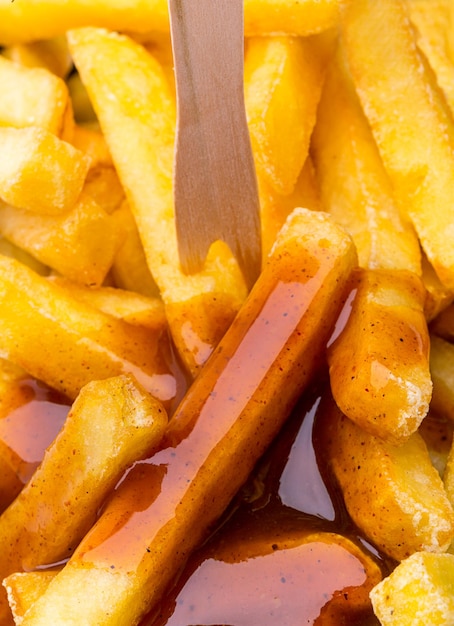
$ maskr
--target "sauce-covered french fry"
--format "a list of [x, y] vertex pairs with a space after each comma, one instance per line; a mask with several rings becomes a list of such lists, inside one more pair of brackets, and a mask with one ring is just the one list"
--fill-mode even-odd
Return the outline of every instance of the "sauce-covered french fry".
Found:
[[419, 277], [410, 272], [383, 270], [359, 270], [356, 275], [355, 292], [350, 315], [345, 327], [331, 346], [328, 354], [331, 388], [337, 404], [344, 413], [367, 431], [389, 442], [398, 443], [402, 442], [415, 432], [428, 411], [432, 393], [432, 384], [429, 365], [429, 335], [424, 314], [424, 304], [425, 292]]
[[333, 217], [351, 233], [356, 245], [360, 264], [364, 269], [359, 273], [351, 314], [346, 327], [329, 351], [331, 387], [336, 401], [343, 412], [368, 431], [389, 441], [400, 442], [416, 430], [428, 410], [432, 387], [430, 377], [428, 357], [429, 336], [424, 314], [425, 291], [419, 276], [421, 272], [420, 246], [412, 225], [401, 216], [394, 198], [392, 186], [359, 101], [341, 53], [338, 51], [326, 78], [313, 139], [312, 151], [323, 204]]
[[[356, 254], [349, 237], [324, 215], [297, 208], [284, 226], [262, 274], [232, 325], [183, 400], [169, 424], [161, 450], [146, 462], [137, 464], [107, 504], [99, 520], [81, 543], [71, 559], [50, 583], [45, 592], [24, 616], [23, 626], [74, 621], [101, 626], [114, 623], [118, 626], [136, 624], [144, 613], [156, 604], [176, 573], [225, 508], [279, 429], [299, 395], [323, 361], [324, 346], [347, 293], [348, 277], [356, 262]], [[88, 584], [90, 596], [84, 592]]]
[[[90, 383], [82, 390], [69, 413], [62, 430], [47, 451], [41, 464], [19, 495], [0, 518], [0, 579], [16, 571], [31, 570], [40, 565], [52, 564], [70, 556], [80, 540], [95, 521], [97, 512], [106, 495], [114, 486], [130, 464], [155, 450], [165, 430], [167, 416], [161, 404], [139, 386], [132, 376], [121, 376]], [[9, 610], [4, 589], [0, 595], [0, 623], [4, 623]]]
[[438, 472], [433, 466], [423, 439], [417, 432], [397, 447], [367, 433], [341, 413], [334, 403], [328, 399], [323, 409], [321, 426], [324, 430], [323, 436], [330, 465], [341, 488], [347, 509], [354, 522], [381, 551], [398, 561], [406, 558], [417, 551], [443, 552], [447, 550], [454, 536], [454, 512]]

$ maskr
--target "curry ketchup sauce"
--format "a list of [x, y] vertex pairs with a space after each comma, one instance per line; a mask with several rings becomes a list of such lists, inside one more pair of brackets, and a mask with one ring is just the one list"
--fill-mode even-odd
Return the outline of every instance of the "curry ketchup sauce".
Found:
[[317, 626], [370, 626], [379, 624], [373, 613], [369, 598], [370, 589], [389, 572], [392, 564], [362, 538], [348, 516], [336, 483], [332, 478], [323, 451], [323, 435], [317, 428], [321, 397], [329, 392], [327, 380], [323, 380], [305, 393], [272, 446], [259, 462], [245, 485], [207, 542], [193, 554], [175, 585], [156, 611], [144, 620], [140, 626], [208, 626], [221, 624], [231, 626], [294, 626], [305, 624]]

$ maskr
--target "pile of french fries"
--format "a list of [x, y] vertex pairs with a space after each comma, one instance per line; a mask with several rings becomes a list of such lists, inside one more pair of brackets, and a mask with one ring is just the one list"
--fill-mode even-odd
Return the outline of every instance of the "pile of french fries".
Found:
[[[202, 271], [188, 276], [180, 268], [174, 217], [172, 182], [176, 116], [175, 85], [166, 1], [0, 0], [0, 438], [0, 626], [41, 625], [133, 626], [154, 612], [193, 553], [210, 533], [315, 378], [326, 372], [330, 381], [318, 411], [326, 461], [350, 517], [364, 539], [392, 564], [391, 573], [381, 571], [369, 552], [340, 533], [304, 534], [288, 542], [301, 547], [314, 540], [341, 547], [364, 564], [363, 600], [383, 626], [453, 625], [454, 621], [454, 197], [454, 1], [448, 0], [245, 0], [245, 103], [260, 193], [263, 269], [250, 294], [235, 257], [223, 241], [213, 242]], [[34, 422], [29, 437], [39, 439], [37, 461], [27, 468], [7, 436], [30, 399], [30, 383], [55, 395], [65, 414], [49, 428]], [[332, 614], [316, 624], [334, 624]]]

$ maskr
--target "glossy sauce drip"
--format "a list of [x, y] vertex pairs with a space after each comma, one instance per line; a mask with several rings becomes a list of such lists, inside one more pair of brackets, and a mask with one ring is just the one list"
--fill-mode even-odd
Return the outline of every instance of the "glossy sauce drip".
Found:
[[358, 534], [347, 515], [334, 482], [330, 482], [323, 459], [323, 450], [317, 449], [317, 412], [321, 398], [315, 390], [303, 399], [271, 448], [263, 457], [208, 542], [191, 557], [178, 582], [162, 603], [159, 611], [143, 621], [142, 626], [178, 626], [224, 624], [231, 626], [293, 626], [299, 624], [312, 624], [316, 626], [362, 626], [379, 624], [372, 612], [368, 596], [370, 590], [389, 569], [390, 564], [379, 556]]

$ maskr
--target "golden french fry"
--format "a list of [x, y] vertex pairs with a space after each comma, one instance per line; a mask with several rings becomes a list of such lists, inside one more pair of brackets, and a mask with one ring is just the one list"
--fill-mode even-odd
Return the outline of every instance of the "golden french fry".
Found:
[[132, 373], [143, 386], [168, 406], [177, 393], [175, 377], [171, 373], [166, 361], [167, 337], [165, 333], [137, 327], [119, 320], [73, 298], [64, 290], [12, 259], [0, 256], [0, 290], [4, 297], [0, 322], [0, 349], [12, 362], [21, 366], [31, 375], [74, 399], [84, 385], [93, 380], [98, 380], [125, 373]]
[[454, 342], [454, 304], [451, 304], [442, 310], [432, 321], [430, 326], [431, 332], [450, 342]]
[[[28, 0], [25, 7], [15, 5], [8, 0], [0, 0], [0, 44], [20, 43], [40, 39], [46, 39], [63, 34], [69, 29], [84, 26], [96, 26], [119, 31], [128, 31], [141, 34], [152, 32], [169, 33], [168, 7], [166, 0], [151, 0], [145, 4], [137, 0], [95, 0], [87, 4], [82, 0], [73, 0], [70, 5], [64, 0]], [[245, 0], [244, 6], [245, 20], [245, 31], [247, 35], [256, 35], [271, 34], [278, 32], [301, 36], [319, 32], [336, 25], [339, 11], [338, 0], [308, 0], [291, 3], [286, 0]]]
[[[138, 44], [127, 37], [99, 29], [85, 28], [68, 32], [69, 46], [82, 79], [93, 103], [139, 231], [150, 271], [160, 290], [165, 305], [171, 332], [178, 350], [191, 373], [196, 373], [228, 327], [246, 295], [246, 285], [236, 261], [227, 246], [221, 242], [212, 246], [202, 271], [193, 275], [185, 275], [180, 268], [174, 215], [172, 182], [175, 124], [175, 102], [162, 67]], [[127, 75], [118, 63], [119, 54], [128, 68]]]
[[[65, 78], [69, 73], [72, 67], [72, 60], [68, 51], [66, 40], [64, 36], [53, 38], [42, 41], [35, 41], [23, 44], [15, 44], [9, 47], [3, 49], [2, 53], [5, 57], [22, 66], [30, 68], [43, 68], [48, 70], [53, 74], [61, 78]], [[48, 102], [49, 106], [52, 103]]]
[[303, 207], [317, 211], [322, 209], [318, 187], [311, 159], [308, 156], [296, 182], [292, 193], [285, 196], [278, 193], [262, 180], [258, 180], [261, 212], [261, 230], [263, 263], [265, 263], [280, 230], [290, 213], [297, 207]]
[[92, 167], [89, 171], [84, 186], [84, 191], [91, 196], [103, 210], [110, 214], [120, 207], [125, 199], [124, 192], [114, 167]]
[[75, 124], [71, 143], [74, 147], [87, 155], [90, 159], [90, 167], [89, 176], [92, 169], [95, 170], [98, 168], [113, 168], [113, 163], [111, 155], [106, 143], [104, 137], [99, 129], [93, 128], [87, 125]]
[[[432, 409], [422, 422], [418, 430], [426, 445], [431, 459], [432, 464], [437, 470], [440, 476], [443, 477], [448, 458], [451, 448], [453, 439], [454, 423], [447, 417], [437, 414]], [[450, 501], [454, 504], [454, 499]]]
[[245, 99], [248, 124], [258, 177], [262, 179], [280, 194], [286, 195], [292, 192], [307, 155], [310, 137], [315, 122], [316, 110], [321, 91], [324, 72], [324, 56], [320, 50], [321, 46], [317, 38], [266, 37], [259, 37], [248, 40], [244, 67]]
[[112, 269], [112, 273], [116, 285], [120, 288], [131, 291], [151, 297], [155, 297], [159, 295], [159, 290], [148, 267], [142, 243], [139, 236], [138, 229], [127, 202], [124, 202], [120, 208], [116, 211], [116, 215], [120, 228], [124, 235], [124, 240], [115, 257]]
[[89, 158], [68, 143], [59, 139], [51, 133], [38, 127], [17, 128], [0, 126], [0, 141], [2, 148], [0, 155], [0, 198], [13, 206], [46, 215], [58, 215], [73, 208], [82, 189], [89, 167]]
[[453, 78], [454, 66], [450, 53], [449, 44], [449, 33], [451, 29], [449, 9], [451, 0], [408, 0], [407, 5], [411, 21], [416, 29], [416, 39], [418, 47], [423, 53], [435, 74], [438, 85], [442, 90], [450, 109], [454, 113], [454, 82]]
[[96, 115], [86, 90], [82, 82], [78, 73], [76, 72], [69, 77], [67, 84], [73, 108], [74, 115], [76, 122], [80, 124], [87, 123], [97, 123]]
[[347, 416], [371, 434], [396, 444], [402, 442], [415, 432], [428, 411], [432, 392], [432, 385], [429, 367], [429, 335], [423, 309], [425, 294], [420, 278], [411, 272], [384, 270], [358, 270], [351, 312], [345, 327], [329, 349], [328, 354], [331, 387], [336, 403]]
[[[454, 247], [450, 244], [454, 232], [454, 215], [450, 201], [454, 194], [454, 124], [447, 113], [418, 53], [405, 1], [350, 0], [342, 4], [341, 18], [342, 42], [359, 96], [368, 118], [389, 176], [400, 208], [411, 219], [426, 255], [443, 283], [450, 288], [454, 288]], [[386, 32], [386, 45], [383, 45], [382, 36]]]
[[[451, 446], [448, 455], [445, 468], [443, 475], [443, 480], [446, 492], [449, 499], [452, 505], [454, 506], [454, 448], [453, 441], [451, 441]], [[454, 547], [454, 543], [452, 543], [450, 547], [450, 552]]]
[[[161, 450], [154, 457], [134, 467], [110, 500], [99, 520], [83, 540], [71, 558], [24, 617], [23, 626], [29, 626], [75, 620], [100, 626], [137, 624], [144, 613], [156, 605], [167, 586], [245, 480], [259, 457], [278, 431], [291, 407], [317, 370], [323, 349], [346, 294], [349, 275], [356, 262], [356, 254], [350, 238], [324, 215], [301, 209], [292, 213], [282, 230], [267, 264], [243, 307], [170, 421]], [[263, 342], [262, 338], [272, 320], [275, 325], [272, 342]]]
[[[69, 413], [62, 430], [47, 451], [41, 464], [28, 483], [10, 506], [0, 517], [0, 542], [2, 557], [0, 565], [0, 580], [17, 571], [29, 570], [68, 558], [94, 522], [99, 508], [106, 496], [130, 465], [155, 450], [165, 430], [167, 417], [163, 406], [137, 384], [131, 374], [90, 383], [82, 389]], [[0, 594], [0, 622], [9, 612], [5, 591]], [[34, 526], [31, 519], [35, 519], [39, 522]]]
[[97, 308], [106, 313], [133, 325], [145, 327], [154, 331], [165, 330], [167, 322], [163, 302], [158, 298], [145, 296], [141, 294], [112, 287], [89, 288], [60, 277], [54, 277], [50, 280], [66, 290], [74, 298]]
[[397, 447], [367, 433], [341, 413], [334, 403], [328, 400], [322, 410], [321, 426], [324, 430], [323, 439], [331, 467], [340, 486], [347, 509], [353, 521], [379, 550], [397, 560], [402, 560], [417, 551], [445, 552], [454, 536], [454, 511], [445, 491], [441, 478], [432, 464], [424, 440], [417, 432]]
[[404, 561], [386, 578], [371, 591], [371, 598], [374, 611], [383, 626], [448, 626], [454, 622], [454, 555], [448, 554], [434, 554], [422, 551], [414, 554]]
[[433, 394], [431, 404], [431, 408], [442, 416], [446, 416], [454, 422], [454, 345], [448, 341], [432, 333], [430, 340], [430, 367], [433, 384]]
[[[1, 236], [0, 237], [0, 255], [1, 255], [16, 259], [40, 275], [47, 276], [50, 272], [50, 268], [49, 268], [40, 262], [24, 250]], [[2, 204], [0, 200], [0, 206]]]
[[401, 216], [394, 198], [392, 186], [383, 164], [376, 144], [339, 50], [328, 70], [318, 111], [311, 152], [319, 184], [322, 205], [352, 236], [357, 247], [360, 266], [373, 269], [409, 270], [421, 275], [421, 257], [419, 243], [413, 228], [409, 221]]
[[123, 235], [116, 217], [108, 215], [89, 194], [82, 192], [73, 208], [62, 215], [44, 215], [13, 207], [0, 201], [0, 233], [14, 244], [27, 252], [43, 264], [53, 269], [72, 280], [87, 285], [100, 286], [112, 266], [115, 255], [121, 244]]
[[34, 572], [17, 572], [6, 577], [3, 581], [3, 585], [7, 591], [8, 601], [16, 625], [19, 624], [28, 609], [44, 592], [47, 587], [58, 571], [54, 569], [48, 569]]
[[454, 291], [446, 286], [442, 283], [424, 254], [422, 256], [422, 279], [426, 290], [425, 315], [428, 322], [432, 321], [446, 308], [454, 301]]
[[42, 68], [29, 68], [21, 66], [1, 55], [0, 56], [0, 81], [2, 88], [0, 95], [0, 126], [8, 125], [18, 128], [33, 126], [39, 127], [61, 137], [65, 131], [65, 127], [69, 122], [68, 115], [72, 113], [67, 87], [64, 81], [50, 72]]

